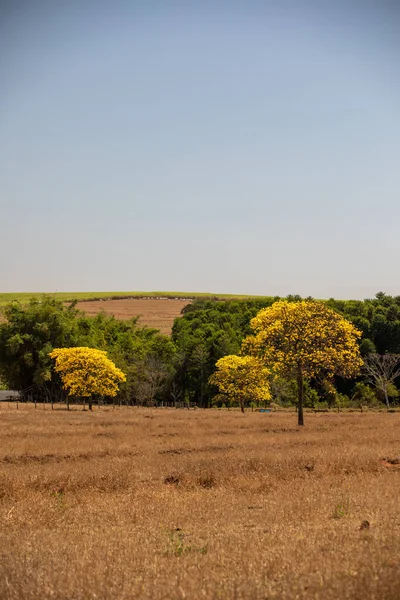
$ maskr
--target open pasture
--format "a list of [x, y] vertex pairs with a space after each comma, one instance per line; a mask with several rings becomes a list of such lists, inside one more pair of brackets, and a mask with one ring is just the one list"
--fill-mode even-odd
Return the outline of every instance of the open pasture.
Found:
[[8, 600], [67, 599], [195, 599], [322, 599], [397, 600], [400, 596], [400, 466], [389, 460], [400, 456], [400, 414], [306, 414], [306, 428], [298, 429], [294, 413], [245, 413], [235, 411], [120, 408], [100, 408], [93, 412], [53, 410], [25, 405], [18, 410], [0, 406], [0, 597]]
[[139, 316], [139, 325], [146, 325], [151, 328], [159, 329], [163, 334], [170, 334], [175, 318], [180, 316], [182, 309], [191, 301], [182, 299], [159, 299], [155, 298], [143, 299], [140, 298], [136, 299], [127, 299], [87, 301], [78, 302], [77, 307], [89, 316], [94, 316], [100, 312], [103, 312], [108, 315], [113, 315], [116, 319], [125, 320]]

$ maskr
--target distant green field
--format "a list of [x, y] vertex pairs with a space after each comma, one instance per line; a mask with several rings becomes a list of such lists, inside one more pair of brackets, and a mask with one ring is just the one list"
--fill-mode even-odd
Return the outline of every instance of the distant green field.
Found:
[[[129, 292], [59, 292], [47, 294], [66, 302], [75, 300], [76, 299], [82, 301], [89, 300], [112, 299], [119, 299], [136, 297], [139, 298], [176, 298], [193, 299], [197, 298], [226, 300], [227, 299], [233, 299], [238, 300], [252, 298], [263, 298], [263, 296], [242, 295], [230, 294], [223, 294], [179, 292], [160, 292], [162, 291], [146, 292]], [[33, 297], [40, 299], [44, 293], [32, 292], [24, 292], [22, 293], [0, 293], [0, 306], [8, 303], [12, 301], [18, 301], [24, 303], [28, 302]]]

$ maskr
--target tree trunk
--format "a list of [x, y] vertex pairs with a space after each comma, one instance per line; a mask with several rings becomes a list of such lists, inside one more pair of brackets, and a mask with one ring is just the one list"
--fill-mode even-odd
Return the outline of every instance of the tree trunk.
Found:
[[89, 410], [92, 411], [93, 411], [93, 401], [91, 396], [89, 396], [88, 400]]
[[385, 401], [386, 405], [388, 411], [390, 407], [389, 403], [389, 400], [386, 387], [385, 385], [384, 392]]
[[299, 366], [298, 369], [297, 377], [298, 399], [298, 425], [303, 427], [304, 423], [303, 409], [304, 391], [304, 381], [301, 366]]
[[244, 413], [245, 411], [244, 407], [244, 403], [243, 399], [240, 399], [240, 404], [241, 412]]

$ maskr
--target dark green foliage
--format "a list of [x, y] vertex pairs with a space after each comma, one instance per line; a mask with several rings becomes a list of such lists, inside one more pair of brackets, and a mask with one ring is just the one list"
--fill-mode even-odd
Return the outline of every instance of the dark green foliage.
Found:
[[[21, 390], [33, 387], [62, 395], [60, 381], [52, 369], [52, 362], [48, 355], [54, 347], [87, 346], [106, 350], [111, 358], [127, 375], [127, 382], [121, 386], [118, 401], [130, 403], [153, 403], [159, 401], [195, 403], [203, 407], [210, 407], [218, 391], [209, 384], [209, 377], [214, 371], [217, 360], [226, 355], [239, 353], [243, 338], [250, 333], [250, 321], [262, 308], [271, 306], [279, 297], [269, 297], [245, 300], [196, 300], [185, 307], [180, 318], [175, 320], [171, 337], [162, 335], [156, 330], [138, 326], [137, 319], [122, 322], [101, 313], [92, 319], [78, 311], [74, 303], [68, 306], [52, 297], [43, 296], [40, 300], [32, 299], [29, 304], [11, 303], [2, 310], [6, 321], [0, 323], [0, 383], [4, 387]], [[361, 355], [393, 353], [400, 354], [400, 296], [392, 297], [379, 292], [375, 298], [362, 301], [342, 301], [331, 299], [326, 303], [357, 326], [363, 333], [360, 343]], [[310, 407], [322, 402], [331, 407], [338, 405], [337, 398], [370, 393], [363, 388], [354, 388], [358, 381], [347, 381], [337, 378], [333, 382], [313, 381], [307, 388], [307, 402]], [[283, 405], [294, 404], [296, 393], [293, 382], [280, 379], [272, 382], [273, 400]], [[286, 298], [293, 303], [302, 299], [297, 294]]]
[[327, 303], [330, 307], [342, 314], [347, 319], [352, 322], [362, 331], [363, 335], [361, 342], [361, 350], [364, 355], [372, 352], [376, 352], [380, 354], [389, 353], [400, 353], [400, 296], [392, 297], [379, 292], [374, 299], [369, 299], [362, 301], [341, 301], [330, 299]]
[[[156, 330], [145, 327], [138, 327], [136, 318], [129, 321], [119, 321], [112, 317], [100, 314], [93, 318], [86, 316], [75, 308], [75, 302], [68, 306], [53, 297], [43, 296], [41, 300], [33, 299], [28, 304], [12, 303], [6, 306], [3, 311], [5, 321], [0, 324], [0, 378], [11, 389], [22, 391], [30, 390], [37, 395], [64, 397], [64, 393], [58, 376], [54, 371], [49, 354], [54, 348], [61, 347], [86, 346], [106, 350], [111, 358], [127, 375], [127, 381], [121, 388], [119, 399], [128, 402], [135, 401], [134, 392], [137, 381], [144, 369], [142, 365], [147, 364], [147, 372], [151, 360], [168, 372], [168, 378], [172, 376], [175, 347], [170, 338], [161, 334]], [[162, 391], [165, 381], [158, 391]]]
[[[214, 372], [216, 361], [222, 356], [239, 352], [242, 339], [250, 333], [250, 320], [263, 308], [271, 305], [280, 297], [268, 297], [260, 299], [233, 301], [212, 301], [196, 300], [185, 308], [182, 317], [175, 320], [172, 336], [177, 348], [177, 361], [175, 383], [182, 392], [183, 396], [206, 407], [211, 405], [212, 398], [218, 392], [208, 384], [209, 376]], [[337, 311], [359, 328], [363, 335], [360, 341], [360, 349], [363, 356], [375, 352], [382, 354], [386, 352], [400, 353], [400, 296], [391, 297], [379, 292], [375, 298], [362, 301], [343, 301], [332, 299], [327, 301], [328, 306]], [[312, 406], [319, 398], [329, 406], [337, 406], [336, 392], [350, 395], [356, 381], [336, 378], [329, 386], [317, 381], [313, 382], [309, 392], [308, 405]], [[292, 383], [279, 381], [272, 385], [275, 400], [283, 404], [294, 403]], [[290, 295], [286, 299], [293, 302], [301, 300], [299, 295]]]
[[376, 406], [378, 404], [378, 400], [376, 395], [373, 389], [369, 386], [362, 382], [358, 382], [354, 387], [353, 394], [351, 399], [354, 405], [359, 408], [362, 408], [363, 406], [372, 407]]
[[34, 385], [38, 386], [54, 384], [56, 377], [51, 370], [52, 362], [48, 355], [55, 347], [70, 347], [79, 344], [80, 337], [77, 318], [78, 312], [72, 303], [68, 308], [55, 298], [44, 297], [41, 301], [32, 299], [28, 305], [22, 305], [17, 302], [12, 303], [4, 308], [3, 313], [6, 321], [0, 325], [0, 374], [9, 387], [16, 390], [23, 390]]
[[183, 309], [183, 316], [175, 320], [172, 332], [172, 338], [177, 348], [177, 358], [175, 382], [181, 389], [182, 397], [191, 402], [195, 402], [204, 407], [209, 407], [213, 397], [218, 391], [208, 383], [210, 375], [215, 371], [215, 365], [218, 359], [226, 355], [239, 353], [242, 339], [250, 333], [250, 320], [263, 308], [273, 304], [274, 298], [270, 297], [259, 300], [227, 301], [211, 301], [197, 300]]
[[[274, 377], [271, 383], [271, 391], [274, 402], [284, 407], [287, 406], [297, 406], [298, 393], [297, 386], [297, 381], [294, 379], [288, 379], [281, 377]], [[304, 381], [304, 406], [308, 408], [315, 408], [320, 400], [318, 392], [308, 381]]]

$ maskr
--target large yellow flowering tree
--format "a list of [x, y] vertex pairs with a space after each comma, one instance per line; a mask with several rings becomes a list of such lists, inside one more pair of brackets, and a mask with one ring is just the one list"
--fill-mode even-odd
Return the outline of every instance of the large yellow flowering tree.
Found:
[[262, 401], [269, 400], [271, 396], [269, 385], [269, 378], [270, 372], [256, 357], [250, 356], [244, 356], [228, 355], [218, 360], [216, 364], [217, 370], [210, 378], [210, 382], [218, 387], [220, 392], [226, 395], [229, 402], [238, 401], [243, 413], [246, 401], [252, 400], [257, 402]]
[[69, 396], [76, 396], [88, 398], [89, 409], [92, 410], [92, 399], [94, 394], [114, 397], [118, 391], [118, 384], [126, 380], [125, 374], [119, 369], [115, 365], [107, 356], [107, 352], [87, 347], [75, 347], [71, 348], [56, 348], [48, 355], [55, 360], [55, 369], [60, 375], [63, 383], [63, 387], [67, 390]]
[[363, 363], [357, 342], [362, 334], [349, 322], [322, 302], [310, 301], [293, 302], [277, 301], [270, 307], [261, 310], [250, 322], [254, 334], [243, 341], [242, 353], [258, 357], [277, 374], [296, 378], [298, 391], [298, 425], [304, 425], [303, 409], [304, 381], [322, 375], [329, 377], [336, 375], [352, 378], [358, 374]]

